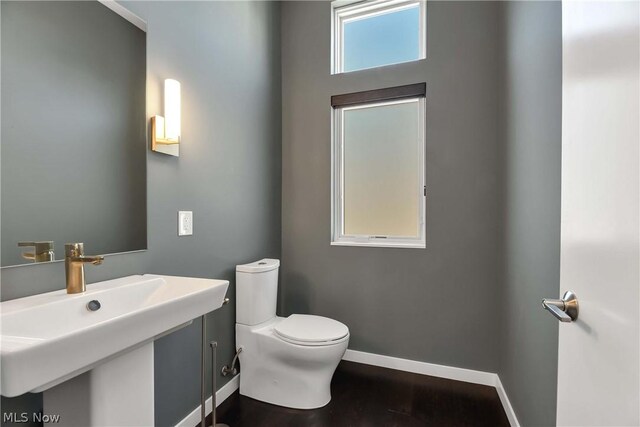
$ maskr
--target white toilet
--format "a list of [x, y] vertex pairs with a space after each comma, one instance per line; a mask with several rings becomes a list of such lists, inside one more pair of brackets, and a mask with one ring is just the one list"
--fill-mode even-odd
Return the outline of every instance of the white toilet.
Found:
[[335, 320], [319, 316], [294, 314], [286, 318], [276, 316], [279, 259], [264, 259], [253, 263], [236, 266], [236, 346], [243, 349], [239, 355], [241, 371], [240, 378], [240, 394], [265, 402], [290, 408], [311, 409], [325, 406], [331, 400], [330, 385], [333, 374], [348, 346], [349, 332], [347, 326]]

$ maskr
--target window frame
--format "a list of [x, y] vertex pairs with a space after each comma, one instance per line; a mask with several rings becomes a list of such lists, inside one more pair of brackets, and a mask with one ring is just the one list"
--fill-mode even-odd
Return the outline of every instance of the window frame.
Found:
[[[355, 72], [421, 60], [426, 58], [426, 0], [375, 0], [371, 1], [367, 0], [336, 0], [331, 3], [331, 74], [338, 74]], [[381, 65], [349, 71], [344, 71], [344, 49], [343, 40], [344, 23], [351, 21], [358, 20], [415, 7], [417, 4], [419, 8], [419, 55], [416, 60], [406, 61]]]
[[[385, 247], [426, 249], [426, 117], [426, 83], [419, 84], [334, 96], [332, 98], [331, 185], [331, 246]], [[344, 133], [343, 124], [345, 111], [357, 109], [377, 107], [384, 105], [395, 105], [408, 102], [417, 102], [419, 110], [420, 151], [419, 156], [420, 178], [416, 185], [419, 198], [417, 218], [418, 222], [418, 237], [389, 236], [373, 235], [344, 235]]]

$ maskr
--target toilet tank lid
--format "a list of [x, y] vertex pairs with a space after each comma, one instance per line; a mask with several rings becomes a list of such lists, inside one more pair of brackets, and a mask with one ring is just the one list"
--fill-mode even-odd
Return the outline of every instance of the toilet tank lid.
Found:
[[257, 273], [264, 272], [273, 270], [278, 268], [280, 264], [279, 259], [272, 259], [266, 258], [250, 263], [236, 266], [236, 272]]

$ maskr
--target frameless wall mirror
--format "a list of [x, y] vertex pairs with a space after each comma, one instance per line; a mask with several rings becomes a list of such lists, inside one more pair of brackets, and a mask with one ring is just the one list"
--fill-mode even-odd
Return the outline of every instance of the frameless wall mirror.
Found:
[[64, 243], [83, 242], [92, 253], [107, 254], [147, 249], [146, 216], [146, 29], [143, 21], [129, 13], [115, 2], [81, 1], [23, 1], [19, 2], [1, 2], [1, 204], [1, 267], [64, 259]]

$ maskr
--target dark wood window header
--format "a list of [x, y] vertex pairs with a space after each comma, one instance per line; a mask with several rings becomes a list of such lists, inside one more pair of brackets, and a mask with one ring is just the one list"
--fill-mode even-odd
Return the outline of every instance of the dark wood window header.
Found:
[[426, 96], [426, 82], [414, 84], [387, 88], [337, 95], [331, 96], [331, 106], [334, 108], [368, 103], [389, 101], [409, 98], [422, 97]]

